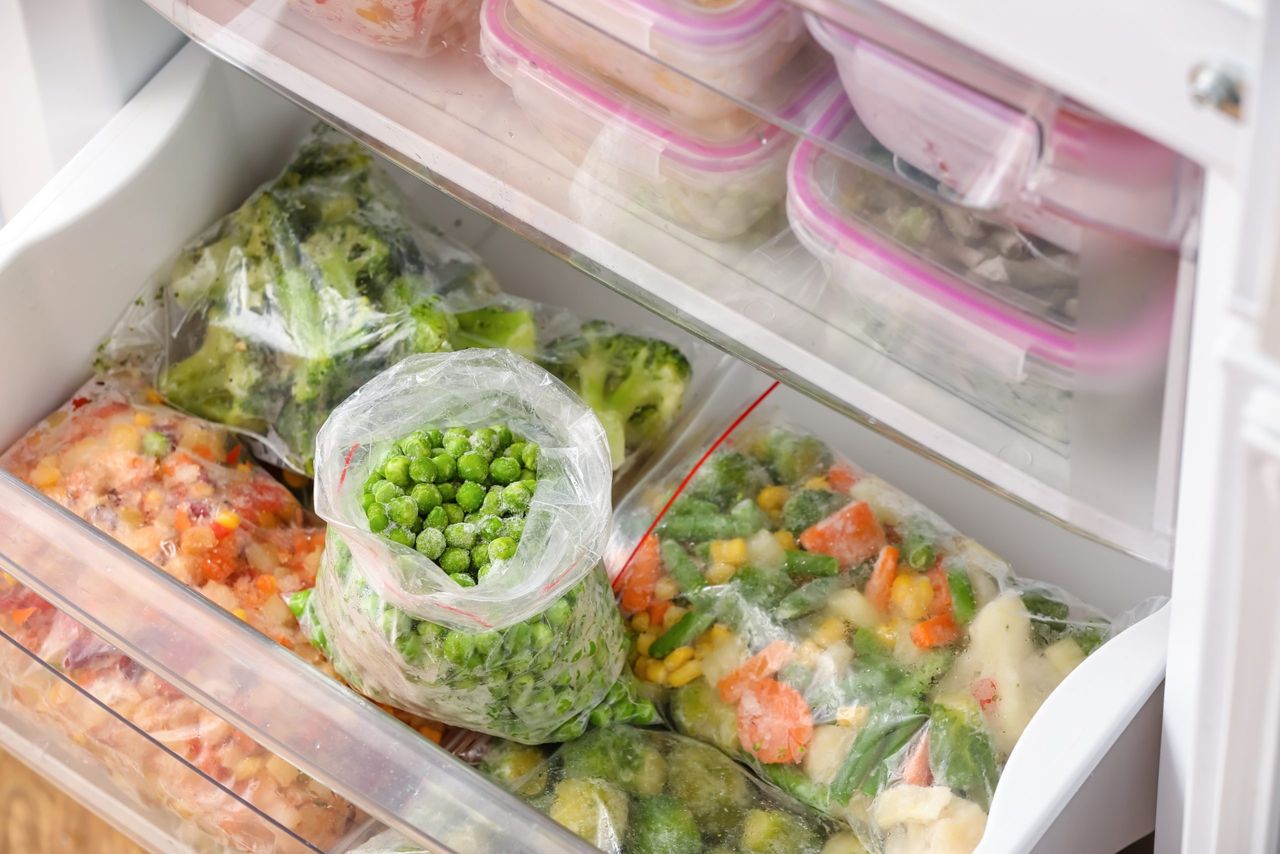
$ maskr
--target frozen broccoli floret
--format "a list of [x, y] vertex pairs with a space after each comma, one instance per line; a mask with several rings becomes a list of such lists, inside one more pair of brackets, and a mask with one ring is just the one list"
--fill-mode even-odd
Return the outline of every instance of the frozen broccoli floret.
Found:
[[549, 817], [588, 842], [605, 851], [618, 851], [627, 831], [629, 812], [628, 798], [620, 789], [600, 779], [584, 779], [568, 778], [558, 783], [555, 788], [554, 798], [548, 811]]
[[745, 854], [817, 854], [822, 846], [814, 828], [797, 816], [783, 811], [754, 809], [749, 812], [743, 824], [740, 847]]
[[615, 469], [621, 464], [627, 452], [664, 436], [680, 412], [691, 375], [690, 363], [677, 348], [666, 342], [619, 332], [606, 322], [595, 321], [584, 324], [578, 334], [559, 338], [550, 344], [542, 359], [543, 366], [581, 396], [598, 416], [605, 430]]
[[322, 225], [312, 232], [300, 246], [302, 253], [316, 268], [325, 285], [344, 297], [354, 297], [371, 282], [389, 282], [394, 276], [395, 267], [390, 244], [370, 228], [349, 220]]
[[171, 404], [194, 415], [242, 429], [257, 431], [265, 430], [265, 421], [255, 405], [254, 393], [262, 379], [258, 360], [238, 336], [219, 325], [211, 324], [207, 329], [202, 344], [196, 352], [168, 368], [159, 379], [160, 390]]
[[717, 452], [702, 465], [690, 483], [686, 493], [690, 497], [706, 500], [725, 510], [746, 499], [754, 499], [761, 489], [770, 485], [772, 481], [764, 466], [752, 457], [735, 450]]
[[808, 477], [821, 474], [831, 466], [833, 459], [831, 451], [823, 442], [812, 436], [796, 433], [777, 427], [763, 437], [755, 448], [756, 455], [763, 459], [778, 482], [784, 484], [797, 483]]
[[698, 679], [675, 690], [669, 699], [673, 725], [679, 732], [729, 752], [735, 751], [739, 743], [735, 708], [721, 699], [706, 679]]
[[667, 754], [668, 770], [667, 792], [689, 807], [701, 827], [717, 837], [730, 831], [740, 818], [749, 801], [750, 788], [743, 771], [730, 759], [715, 748], [688, 740], [682, 740]]
[[546, 765], [546, 754], [542, 748], [506, 741], [495, 741], [484, 755], [479, 767], [481, 771], [500, 785], [526, 798], [533, 798], [543, 793], [547, 787], [549, 771]]
[[689, 808], [674, 797], [660, 796], [639, 800], [632, 811], [627, 840], [627, 852], [650, 852], [666, 854], [696, 854], [702, 850], [702, 840], [697, 821]]
[[948, 786], [960, 796], [976, 803], [987, 811], [999, 776], [999, 764], [980, 711], [976, 704], [946, 705], [940, 703], [934, 705], [931, 711], [928, 748], [930, 764], [938, 784]]
[[457, 329], [453, 337], [454, 349], [475, 348], [504, 348], [525, 356], [531, 356], [536, 349], [537, 327], [533, 313], [526, 309], [517, 309], [496, 305], [457, 313], [455, 317]]
[[782, 526], [792, 532], [801, 532], [822, 520], [850, 502], [848, 497], [827, 490], [811, 489], [801, 489], [792, 493], [785, 502], [782, 512]]
[[625, 727], [614, 727], [595, 731], [564, 746], [560, 751], [566, 777], [590, 777], [606, 780], [633, 794], [652, 795], [661, 792], [666, 780], [666, 763], [660, 752], [646, 741], [642, 735]]

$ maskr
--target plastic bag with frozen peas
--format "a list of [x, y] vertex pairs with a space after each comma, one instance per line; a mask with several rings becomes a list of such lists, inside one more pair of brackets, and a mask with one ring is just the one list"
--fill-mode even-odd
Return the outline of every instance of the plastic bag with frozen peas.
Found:
[[951, 851], [977, 846], [1002, 765], [1038, 707], [1073, 668], [1111, 636], [1114, 627], [1102, 615], [1051, 586], [1018, 580], [1005, 562], [890, 485], [839, 458], [820, 440], [757, 411], [725, 435], [714, 453], [675, 467], [662, 465], [619, 508], [607, 560], [635, 638], [630, 664], [636, 676], [665, 691], [668, 715], [675, 728], [749, 762], [761, 775], [804, 803], [847, 821], [872, 851], [928, 850], [945, 840]]
[[329, 524], [323, 562], [316, 587], [293, 602], [313, 640], [351, 685], [376, 700], [447, 723], [527, 742], [562, 740], [580, 734], [601, 701], [631, 702], [614, 687], [626, 656], [623, 628], [600, 562], [610, 516], [611, 469], [604, 434], [594, 413], [553, 376], [507, 349], [471, 349], [410, 357], [369, 382], [336, 409], [318, 435], [315, 509]]
[[[848, 830], [760, 784], [747, 771], [712, 747], [670, 732], [618, 726], [593, 731], [553, 751], [507, 742], [486, 744], [478, 763], [481, 771], [599, 849], [616, 854], [741, 852], [745, 854], [861, 854], [863, 848]], [[421, 850], [392, 833], [383, 834], [357, 849], [362, 854], [404, 854]]]
[[152, 284], [121, 321], [104, 348], [101, 363], [137, 365], [149, 373], [167, 403], [255, 438], [262, 450], [289, 469], [310, 472], [315, 435], [333, 407], [375, 374], [410, 354], [451, 349], [456, 312], [489, 301], [499, 292], [495, 281], [474, 255], [431, 229], [413, 224], [403, 213], [398, 196], [373, 155], [355, 141], [331, 129], [318, 125], [306, 138], [285, 171], [182, 250], [171, 271]]

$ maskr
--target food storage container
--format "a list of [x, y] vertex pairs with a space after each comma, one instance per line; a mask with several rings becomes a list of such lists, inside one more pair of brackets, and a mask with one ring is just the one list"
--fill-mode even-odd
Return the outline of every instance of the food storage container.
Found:
[[473, 15], [478, 5], [477, 0], [289, 0], [290, 7], [318, 21], [331, 31], [362, 44], [403, 53], [427, 55], [444, 46], [444, 36], [464, 23]]
[[[666, 118], [648, 104], [601, 81], [532, 30], [512, 0], [486, 0], [481, 13], [481, 52], [493, 73], [512, 87], [514, 96], [534, 124], [582, 173], [620, 195], [697, 234], [712, 239], [729, 239], [746, 231], [784, 196], [786, 160], [795, 138], [779, 127], [757, 120], [740, 127], [723, 126], [718, 134], [694, 129]], [[797, 123], [815, 114], [839, 92], [834, 73], [822, 76], [794, 99], [786, 114]]]
[[[903, 363], [1051, 446], [1062, 448], [1069, 442], [1072, 392], [1083, 369], [1094, 375], [1123, 367], [1130, 371], [1162, 356], [1168, 336], [1172, 288], [1162, 287], [1134, 324], [1109, 339], [1090, 336], [1084, 345], [1077, 326], [1080, 275], [1077, 258], [1047, 243], [910, 190], [829, 153], [813, 141], [805, 140], [794, 151], [788, 174], [788, 216], [799, 241], [824, 263], [832, 280], [852, 301], [841, 323]], [[846, 101], [833, 103], [815, 125], [816, 136], [846, 141], [866, 133]]]
[[798, 10], [778, 0], [576, 0], [515, 0], [515, 4], [534, 30], [593, 71], [627, 87], [676, 114], [698, 119], [720, 118], [740, 110], [731, 98], [751, 101], [808, 39]]
[[1196, 169], [1176, 153], [1081, 106], [1047, 94], [1048, 103], [1026, 112], [903, 56], [838, 25], [808, 13], [805, 20], [817, 40], [835, 57], [842, 81], [861, 121], [886, 148], [975, 206], [997, 209], [1021, 226], [1070, 249], [1078, 250], [1083, 225], [1097, 226], [1161, 246], [1176, 246], [1193, 211], [1198, 179]]

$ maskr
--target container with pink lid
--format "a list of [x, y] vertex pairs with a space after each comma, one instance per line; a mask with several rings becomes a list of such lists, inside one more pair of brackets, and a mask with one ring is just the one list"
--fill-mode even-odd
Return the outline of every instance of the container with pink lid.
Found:
[[[1098, 383], [1099, 378], [1140, 375], [1163, 362], [1172, 310], [1173, 282], [1162, 278], [1173, 266], [1171, 253], [1147, 248], [1137, 254], [1156, 258], [1138, 274], [1149, 279], [1137, 300], [1112, 317], [1118, 327], [1100, 335], [1103, 324], [1082, 317], [1085, 277], [1078, 257], [1043, 240], [894, 182], [805, 140], [794, 149], [788, 172], [787, 214], [798, 241], [820, 260], [848, 310], [832, 320], [900, 362], [1052, 447], [1064, 450], [1070, 441], [1072, 397], [1084, 382]], [[891, 160], [893, 156], [876, 144], [846, 101], [835, 101], [815, 125], [815, 137], [837, 141], [836, 150], [860, 150], [865, 160]]]
[[479, 4], [478, 0], [288, 0], [291, 7], [319, 22], [332, 31], [359, 43], [396, 52], [425, 56], [442, 47], [447, 36], [454, 31], [461, 31], [469, 19], [473, 19]]
[[799, 11], [781, 0], [513, 0], [531, 29], [574, 59], [576, 63], [654, 102], [678, 117], [706, 120], [728, 116], [741, 108], [733, 99], [752, 103], [809, 39]]
[[[930, 176], [971, 207], [990, 209], [1018, 226], [1075, 251], [1089, 226], [1159, 246], [1177, 247], [1195, 208], [1199, 178], [1196, 167], [1165, 146], [1042, 89], [1043, 102], [1015, 107], [946, 73], [924, 66], [860, 34], [807, 12], [805, 21], [815, 37], [836, 59], [841, 79], [860, 120], [881, 144], [907, 163]], [[1000, 80], [987, 74], [977, 79]], [[939, 65], [949, 68], [944, 55]]]
[[[704, 122], [676, 121], [667, 111], [600, 78], [542, 37], [521, 14], [514, 0], [485, 0], [481, 12], [481, 51], [492, 72], [511, 87], [516, 100], [542, 134], [600, 189], [643, 207], [699, 236], [722, 240], [741, 235], [785, 197], [787, 161], [796, 139], [784, 130], [745, 114]], [[786, 118], [797, 123], [812, 121], [835, 97], [843, 97], [833, 72], [813, 81], [791, 98]]]

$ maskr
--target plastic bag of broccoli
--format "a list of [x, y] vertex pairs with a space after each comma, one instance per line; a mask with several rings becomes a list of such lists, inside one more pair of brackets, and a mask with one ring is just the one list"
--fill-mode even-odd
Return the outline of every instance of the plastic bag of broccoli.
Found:
[[310, 636], [352, 686], [376, 700], [447, 723], [527, 742], [562, 740], [580, 734], [601, 701], [627, 699], [613, 692], [626, 654], [622, 625], [600, 563], [610, 515], [610, 464], [603, 432], [593, 412], [543, 369], [507, 350], [470, 350], [410, 357], [374, 378], [335, 409], [317, 437], [316, 511], [329, 523], [323, 560], [316, 587], [292, 602]]
[[666, 692], [665, 707], [673, 727], [748, 762], [764, 777], [802, 802], [847, 821], [870, 851], [967, 850], [978, 844], [1002, 765], [1038, 707], [1069, 672], [1112, 635], [1113, 624], [1058, 589], [1016, 579], [1007, 564], [914, 500], [837, 456], [823, 440], [781, 422], [760, 401], [688, 462], [662, 460], [619, 507], [606, 561], [635, 642], [628, 663], [637, 677]]
[[181, 251], [171, 271], [152, 285], [127, 313], [103, 349], [103, 363], [142, 366], [168, 404], [256, 438], [267, 456], [298, 472], [311, 472], [315, 435], [331, 410], [372, 376], [410, 354], [448, 350], [457, 331], [455, 313], [488, 302], [498, 294], [497, 284], [478, 258], [432, 229], [412, 223], [373, 154], [349, 137], [319, 125], [305, 139], [286, 169]]
[[[576, 740], [559, 746], [554, 752], [508, 742], [493, 742], [480, 749], [479, 770], [597, 848], [612, 854], [693, 854], [731, 851], [746, 854], [860, 854], [864, 851], [853, 834], [826, 818], [759, 784], [747, 771], [715, 749], [671, 732], [617, 726], [593, 731]], [[418, 851], [394, 834], [385, 834], [356, 849], [363, 854]]]

